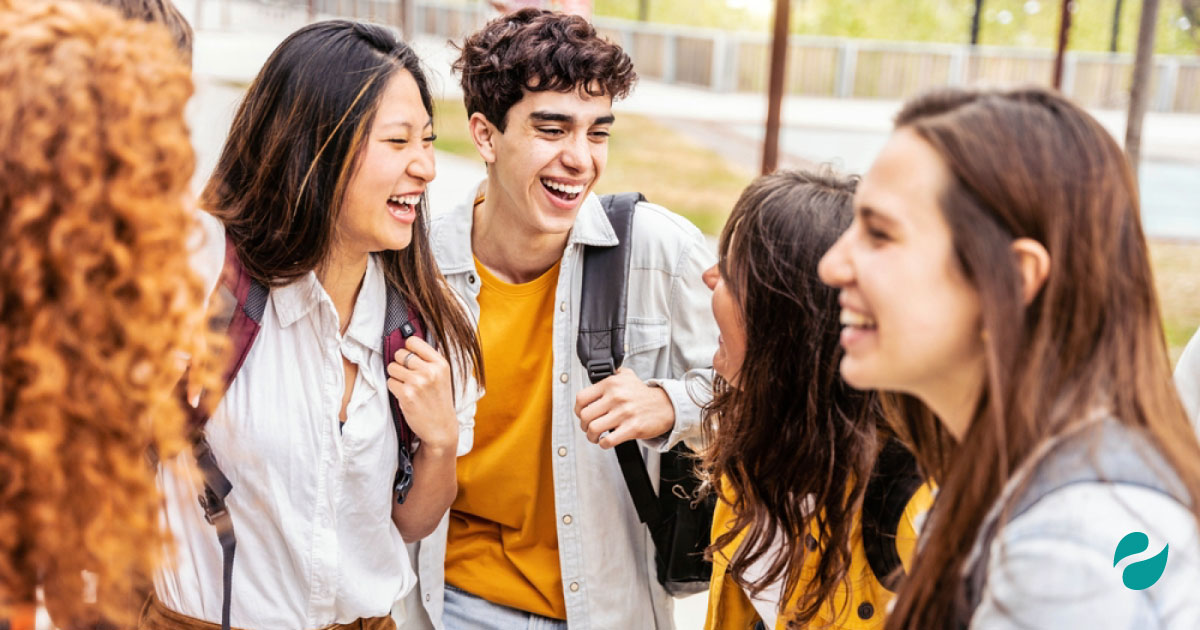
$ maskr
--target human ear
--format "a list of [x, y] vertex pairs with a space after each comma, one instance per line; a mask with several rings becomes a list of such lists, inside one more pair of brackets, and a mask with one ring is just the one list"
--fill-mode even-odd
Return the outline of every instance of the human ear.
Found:
[[475, 112], [469, 118], [468, 125], [471, 138], [483, 160], [490, 165], [496, 161], [495, 138], [499, 133], [495, 126], [491, 124], [481, 112]]
[[1022, 281], [1022, 296], [1024, 304], [1030, 304], [1040, 291], [1047, 279], [1051, 263], [1050, 255], [1043, 245], [1038, 241], [1028, 238], [1017, 238], [1011, 245]]

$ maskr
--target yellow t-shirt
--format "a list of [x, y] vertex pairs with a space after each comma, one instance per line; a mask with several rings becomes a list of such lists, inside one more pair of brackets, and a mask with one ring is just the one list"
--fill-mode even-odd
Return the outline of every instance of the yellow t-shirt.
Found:
[[553, 365], [552, 341], [555, 291], [559, 274], [559, 263], [533, 281], [520, 284], [503, 283], [476, 260], [474, 265], [481, 280], [479, 334], [487, 383], [486, 392], [477, 405], [473, 450], [457, 461], [458, 493], [450, 512], [445, 571], [446, 583], [498, 604], [552, 618], [567, 619], [558, 552], [552, 467], [550, 462]]
[[[878, 630], [884, 627], [887, 607], [894, 595], [876, 579], [870, 567], [862, 541], [860, 517], [857, 513], [851, 534], [850, 591], [848, 595], [845, 583], [838, 585], [831, 601], [826, 602], [810, 623], [813, 628], [827, 627], [842, 630]], [[705, 630], [746, 630], [752, 628], [760, 618], [746, 593], [726, 572], [730, 558], [743, 541], [746, 532], [742, 532], [730, 545], [714, 554]], [[916, 520], [933, 505], [932, 487], [926, 485], [919, 488], [910, 499], [898, 527], [896, 545], [903, 565], [907, 571], [917, 543]], [[720, 498], [714, 512], [712, 540], [733, 528], [734, 516], [731, 504]], [[784, 630], [800, 596], [800, 587], [778, 617], [775, 629]], [[813, 575], [819, 558], [816, 554], [808, 554], [801, 575]]]

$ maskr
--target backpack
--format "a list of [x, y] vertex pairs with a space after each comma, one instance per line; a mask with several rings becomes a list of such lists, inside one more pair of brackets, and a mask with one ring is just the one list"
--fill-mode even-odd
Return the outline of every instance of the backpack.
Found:
[[897, 438], [890, 438], [881, 449], [877, 457], [865, 491], [861, 512], [861, 533], [865, 554], [872, 572], [883, 587], [894, 593], [905, 576], [903, 564], [896, 545], [899, 525], [911, 500], [925, 482], [918, 468], [915, 457]]
[[[222, 382], [226, 390], [236, 377], [251, 349], [259, 331], [269, 295], [269, 288], [251, 277], [240, 261], [234, 244], [227, 235], [224, 263], [216, 292], [224, 308], [212, 321], [213, 329], [226, 331], [232, 346], [229, 361], [222, 373]], [[222, 550], [223, 570], [222, 630], [230, 630], [231, 583], [236, 541], [232, 520], [224, 502], [233, 486], [221, 471], [202, 431], [209, 417], [201, 410], [215, 408], [216, 400], [205, 400], [204, 404], [193, 407], [189, 404], [184, 406], [189, 410], [189, 428], [193, 437], [193, 453], [204, 480], [204, 488], [199, 500], [207, 521], [215, 527]], [[381, 343], [384, 368], [404, 345], [407, 338], [414, 335], [426, 339], [426, 329], [421, 318], [390, 283], [385, 283], [387, 296], [384, 331]], [[398, 503], [403, 503], [413, 483], [411, 453], [414, 437], [394, 396], [389, 395], [389, 406], [399, 441], [399, 464], [394, 484]]]
[[[711, 493], [703, 499], [695, 499], [700, 482], [693, 472], [694, 455], [682, 442], [660, 456], [660, 493], [655, 491], [636, 440], [629, 440], [613, 448], [640, 521], [648, 526], [655, 549], [657, 580], [671, 595], [685, 595], [707, 590], [713, 565], [703, 557], [709, 541], [715, 496]], [[639, 192], [600, 196], [601, 203], [618, 237], [616, 246], [584, 246], [581, 309], [576, 351], [593, 384], [615, 373], [623, 361], [626, 314], [626, 289], [631, 251], [632, 219], [636, 204], [646, 200]]]

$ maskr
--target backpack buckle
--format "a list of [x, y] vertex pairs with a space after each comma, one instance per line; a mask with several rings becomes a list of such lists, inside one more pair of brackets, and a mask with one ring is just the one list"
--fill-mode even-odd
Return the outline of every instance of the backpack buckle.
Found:
[[614, 362], [612, 358], [606, 358], [604, 359], [595, 359], [589, 360], [586, 364], [588, 375], [592, 383], [596, 383], [614, 374], [616, 370]]
[[203, 510], [205, 519], [210, 525], [216, 525], [215, 521], [226, 517], [228, 513], [224, 500], [218, 497], [212, 489], [205, 484], [204, 492], [198, 496], [199, 503]]

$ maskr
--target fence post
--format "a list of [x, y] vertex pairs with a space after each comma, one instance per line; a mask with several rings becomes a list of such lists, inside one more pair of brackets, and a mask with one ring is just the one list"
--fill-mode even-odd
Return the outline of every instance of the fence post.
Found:
[[730, 77], [732, 66], [732, 48], [729, 35], [723, 31], [713, 35], [712, 60], [712, 73], [710, 79], [710, 87], [716, 91], [730, 91]]
[[1077, 73], [1078, 59], [1077, 55], [1072, 52], [1068, 51], [1064, 53], [1064, 63], [1062, 79], [1061, 92], [1065, 95], [1070, 96], [1074, 95], [1075, 81]]
[[1169, 112], [1174, 110], [1175, 96], [1178, 85], [1180, 66], [1178, 58], [1170, 57], [1161, 60], [1159, 67], [1160, 76], [1154, 102], [1154, 111]]
[[967, 64], [967, 50], [960, 47], [954, 49], [949, 53], [948, 82], [950, 86], [961, 86], [966, 84]]
[[855, 75], [858, 52], [857, 43], [852, 40], [844, 40], [838, 45], [837, 62], [837, 74], [835, 80], [835, 95], [840, 98], [849, 98], [854, 96]]
[[663, 83], [674, 83], [676, 79], [677, 51], [677, 38], [675, 33], [671, 32], [663, 34], [663, 48], [664, 52], [663, 69]]

